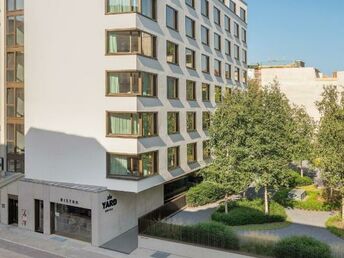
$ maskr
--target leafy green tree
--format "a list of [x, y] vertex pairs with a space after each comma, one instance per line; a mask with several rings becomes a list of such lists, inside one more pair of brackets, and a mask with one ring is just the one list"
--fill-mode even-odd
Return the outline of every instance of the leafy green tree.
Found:
[[314, 120], [309, 116], [304, 107], [299, 107], [295, 106], [292, 110], [293, 116], [292, 145], [291, 144], [292, 156], [293, 161], [300, 163], [300, 174], [302, 178], [304, 174], [303, 162], [307, 160], [311, 160], [313, 152], [313, 145], [315, 125]]
[[292, 122], [291, 111], [288, 101], [275, 84], [265, 88], [261, 88], [256, 84], [251, 82], [247, 91], [236, 91], [226, 96], [223, 103], [218, 107], [213, 116], [210, 131], [211, 144], [214, 157], [215, 158], [212, 165], [209, 169], [205, 169], [203, 173], [204, 178], [222, 185], [228, 193], [233, 194], [241, 193], [246, 190], [250, 183], [254, 182], [257, 188], [264, 188], [265, 196], [265, 212], [269, 214], [269, 206], [268, 189], [272, 188], [276, 189], [287, 184], [288, 180], [288, 164], [290, 160], [291, 124]]
[[322, 177], [327, 186], [338, 191], [342, 197], [342, 218], [344, 222], [344, 96], [339, 93], [336, 86], [329, 86], [324, 88], [321, 101], [317, 103], [318, 108], [322, 116], [320, 122], [317, 138], [317, 143], [320, 160], [320, 164], [322, 171]]

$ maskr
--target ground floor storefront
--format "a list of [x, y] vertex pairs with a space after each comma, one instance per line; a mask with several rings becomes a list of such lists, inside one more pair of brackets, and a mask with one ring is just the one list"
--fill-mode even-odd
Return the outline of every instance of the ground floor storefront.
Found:
[[47, 182], [43, 181], [31, 180], [25, 178], [14, 182], [0, 189], [1, 210], [0, 211], [0, 220], [2, 224], [9, 224], [17, 226], [21, 228], [47, 235], [54, 234], [83, 241], [88, 242], [95, 246], [101, 246], [113, 239], [138, 226], [138, 218], [139, 218], [164, 204], [164, 193], [163, 186], [158, 186], [142, 192], [138, 194], [124, 192], [110, 191], [103, 187]]

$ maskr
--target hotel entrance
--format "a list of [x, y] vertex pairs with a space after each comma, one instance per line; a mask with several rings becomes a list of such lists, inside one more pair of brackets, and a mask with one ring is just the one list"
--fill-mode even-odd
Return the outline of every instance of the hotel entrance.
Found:
[[55, 203], [51, 203], [51, 214], [52, 216], [51, 221], [51, 225], [52, 233], [63, 236], [83, 241], [90, 242], [92, 238], [91, 221], [91, 210], [89, 209], [82, 208], [61, 204]]
[[18, 225], [18, 196], [10, 195], [8, 197], [8, 223], [9, 225], [13, 224], [14, 225]]

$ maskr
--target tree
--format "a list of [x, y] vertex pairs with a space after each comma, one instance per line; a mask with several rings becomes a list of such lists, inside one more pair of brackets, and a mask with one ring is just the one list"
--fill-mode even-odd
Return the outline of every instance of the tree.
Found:
[[290, 143], [291, 121], [291, 110], [287, 99], [279, 90], [276, 84], [263, 88], [254, 83], [250, 82], [247, 91], [235, 91], [224, 98], [224, 102], [219, 106], [212, 117], [212, 121], [210, 129], [211, 146], [215, 158], [210, 169], [205, 171], [203, 176], [208, 180], [214, 181], [224, 186], [228, 193], [239, 193], [247, 189], [251, 182], [255, 182], [257, 188], [264, 188], [264, 192], [265, 214], [269, 213], [269, 206], [268, 189], [272, 188], [277, 189], [282, 186], [287, 184], [287, 170], [290, 159], [290, 154], [289, 147]]
[[299, 162], [300, 166], [300, 172], [302, 178], [304, 176], [303, 165], [303, 161], [310, 160], [313, 152], [313, 144], [315, 124], [313, 120], [307, 113], [304, 107], [299, 107], [295, 106], [292, 110], [293, 116], [293, 125], [292, 138], [293, 140], [291, 148], [292, 148], [292, 157], [293, 161]]
[[338, 191], [342, 197], [342, 218], [344, 222], [344, 99], [343, 95], [340, 95], [336, 86], [324, 87], [324, 91], [322, 95], [322, 100], [316, 104], [321, 114], [321, 118], [317, 138], [318, 151], [320, 159], [320, 164], [322, 171], [322, 176], [327, 186]]

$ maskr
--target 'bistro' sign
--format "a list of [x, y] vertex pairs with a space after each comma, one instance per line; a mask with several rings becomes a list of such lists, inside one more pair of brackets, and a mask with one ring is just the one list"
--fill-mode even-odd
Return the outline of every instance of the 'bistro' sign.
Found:
[[105, 212], [108, 212], [114, 209], [112, 208], [117, 205], [117, 198], [116, 200], [113, 196], [109, 195], [108, 196], [106, 201], [102, 203], [103, 210], [105, 210]]

